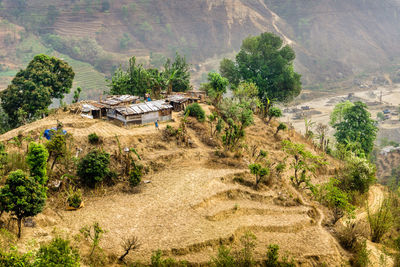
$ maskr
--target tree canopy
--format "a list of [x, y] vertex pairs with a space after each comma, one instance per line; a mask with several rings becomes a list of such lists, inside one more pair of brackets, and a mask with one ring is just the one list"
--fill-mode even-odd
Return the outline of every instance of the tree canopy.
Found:
[[367, 107], [364, 103], [360, 102], [356, 102], [352, 107], [346, 109], [345, 113], [343, 115], [343, 120], [340, 122], [335, 124], [334, 127], [336, 130], [335, 136], [338, 143], [344, 145], [356, 142], [360, 144], [362, 149], [366, 157], [372, 152], [378, 129], [376, 125], [375, 126], [375, 121], [371, 119], [371, 114], [368, 112]]
[[20, 70], [16, 75], [9, 86], [0, 94], [2, 107], [8, 116], [9, 123], [11, 127], [16, 127], [26, 122], [34, 120], [46, 113], [48, 107], [51, 103], [53, 98], [63, 99], [64, 95], [69, 93], [72, 86], [73, 79], [75, 75], [72, 69], [67, 63], [60, 59], [42, 54], [34, 57], [25, 70]]
[[17, 217], [18, 223], [18, 237], [21, 237], [21, 223], [23, 218], [28, 217], [35, 216], [43, 210], [47, 196], [45, 187], [40, 184], [33, 178], [27, 176], [22, 170], [18, 170], [11, 173], [7, 179], [4, 187], [0, 191], [0, 206], [5, 212], [10, 212]]
[[261, 35], [253, 37], [249, 37], [243, 41], [240, 52], [236, 56], [235, 62], [231, 60], [227, 59], [222, 60], [220, 66], [220, 71], [222, 75], [228, 79], [232, 87], [237, 87], [240, 81], [246, 81], [253, 82], [257, 85], [259, 92], [259, 97], [272, 99], [283, 102], [289, 101], [300, 94], [301, 90], [301, 86], [300, 75], [294, 71], [293, 64], [295, 57], [295, 53], [289, 45], [283, 46], [283, 42], [280, 37], [272, 33], [262, 33]]

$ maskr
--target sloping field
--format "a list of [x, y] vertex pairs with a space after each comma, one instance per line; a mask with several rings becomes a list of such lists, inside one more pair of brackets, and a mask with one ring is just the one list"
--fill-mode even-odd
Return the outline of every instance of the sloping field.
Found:
[[[75, 211], [66, 211], [56, 203], [63, 195], [58, 194], [51, 197], [44, 212], [36, 217], [37, 226], [33, 228], [25, 228], [21, 244], [33, 238], [39, 242], [47, 241], [59, 231], [72, 236], [77, 234], [82, 227], [97, 222], [107, 231], [101, 244], [107, 254], [116, 255], [121, 254], [121, 242], [124, 237], [135, 235], [140, 239], [141, 247], [128, 257], [132, 260], [148, 261], [153, 251], [160, 249], [166, 255], [196, 263], [206, 263], [216, 254], [220, 245], [225, 244], [235, 249], [240, 246], [240, 237], [249, 230], [257, 236], [257, 245], [255, 252], [257, 259], [264, 258], [269, 244], [278, 244], [283, 254], [287, 253], [303, 266], [316, 266], [325, 262], [328, 266], [339, 266], [346, 257], [331, 234], [321, 225], [324, 215], [315, 203], [308, 203], [306, 199], [287, 184], [286, 174], [270, 186], [263, 185], [257, 190], [245, 184], [236, 182], [235, 177], [242, 176], [252, 179], [247, 173], [247, 163], [238, 161], [238, 164], [224, 164], [215, 157], [214, 149], [204, 144], [198, 139], [202, 137], [191, 128], [187, 131], [196, 148], [185, 148], [177, 146], [174, 141], [168, 142], [162, 141], [161, 132], [156, 130], [153, 125], [127, 129], [119, 127], [107, 121], [83, 119], [77, 115], [58, 113], [47, 118], [22, 127], [0, 136], [0, 140], [8, 140], [19, 133], [37, 138], [43, 129], [56, 126], [57, 119], [63, 123], [66, 130], [73, 135], [77, 145], [88, 151], [87, 134], [95, 132], [104, 139], [103, 148], [111, 153], [117, 149], [114, 140], [118, 136], [122, 147], [136, 147], [142, 157], [142, 162], [146, 167], [158, 163], [158, 168], [148, 173], [143, 179], [151, 182], [140, 185], [139, 189], [134, 193], [121, 184], [98, 191], [85, 191], [85, 208]], [[260, 120], [256, 119], [256, 125], [249, 128], [247, 141], [249, 146], [257, 144], [269, 152], [269, 159], [273, 161], [282, 160], [284, 156], [279, 147], [279, 141], [273, 137], [274, 128], [262, 124]], [[297, 142], [302, 138], [293, 133], [289, 136], [285, 134], [279, 138], [288, 138]], [[174, 114], [175, 122], [169, 123], [177, 128], [180, 114]], [[161, 124], [162, 130], [167, 124]], [[327, 178], [321, 175], [322, 180]]]

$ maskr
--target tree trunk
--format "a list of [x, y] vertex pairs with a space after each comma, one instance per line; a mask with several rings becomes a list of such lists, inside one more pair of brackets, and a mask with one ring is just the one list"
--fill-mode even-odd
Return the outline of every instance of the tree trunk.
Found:
[[51, 169], [52, 171], [54, 167], [57, 160], [57, 156], [56, 159], [55, 157], [51, 167]]
[[129, 251], [130, 250], [126, 250], [125, 252], [119, 259], [120, 262], [124, 262], [124, 258], [128, 255]]
[[22, 222], [22, 218], [18, 217], [17, 219], [18, 227], [18, 232], [17, 237], [20, 238], [21, 238], [21, 234]]

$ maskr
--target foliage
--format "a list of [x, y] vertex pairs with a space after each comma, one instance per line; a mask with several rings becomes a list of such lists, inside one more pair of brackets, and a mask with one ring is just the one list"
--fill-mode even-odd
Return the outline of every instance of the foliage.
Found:
[[63, 133], [61, 128], [55, 131], [53, 130], [50, 131], [53, 131], [53, 135], [52, 135], [50, 140], [46, 143], [46, 147], [49, 153], [49, 158], [53, 158], [53, 162], [51, 168], [52, 169], [53, 169], [57, 161], [66, 156], [67, 150], [67, 145], [66, 141], [67, 139], [67, 135]]
[[72, 103], [77, 103], [79, 100], [80, 94], [82, 90], [80, 87], [77, 87], [76, 91], [75, 89], [74, 91]]
[[256, 236], [251, 232], [247, 232], [242, 236], [240, 237], [240, 241], [243, 248], [237, 254], [236, 258], [237, 262], [237, 266], [244, 266], [242, 267], [250, 266], [254, 266], [255, 264], [254, 256], [253, 255], [256, 244]]
[[186, 57], [182, 56], [178, 53], [177, 52], [173, 63], [171, 59], [167, 59], [166, 63], [164, 65], [164, 70], [163, 75], [167, 77], [171, 77], [171, 76], [174, 72], [173, 78], [172, 76], [171, 80], [172, 91], [177, 92], [182, 92], [190, 90], [190, 67], [186, 60]]
[[279, 124], [276, 131], [275, 135], [277, 135], [279, 131], [283, 131], [287, 129], [287, 127], [285, 123], [279, 123]]
[[367, 110], [367, 106], [361, 102], [356, 102], [353, 106], [347, 109], [343, 116], [343, 121], [334, 125], [334, 127], [336, 130], [335, 136], [338, 143], [342, 144], [346, 144], [350, 142], [359, 142], [365, 155], [368, 156], [372, 151], [374, 144], [376, 138], [377, 128], [374, 121], [370, 118], [370, 114]]
[[292, 48], [287, 45], [283, 47], [283, 42], [280, 37], [272, 33], [262, 33], [261, 35], [253, 37], [249, 37], [243, 41], [240, 52], [236, 56], [235, 62], [225, 58], [221, 63], [220, 67], [220, 71], [224, 77], [228, 78], [230, 83], [235, 87], [238, 85], [238, 81], [246, 81], [253, 82], [258, 86], [260, 99], [266, 97], [280, 101], [289, 101], [300, 94], [301, 86], [300, 75], [293, 71], [293, 62], [295, 58], [295, 54]]
[[7, 252], [5, 251], [0, 250], [0, 266], [7, 267], [27, 267], [32, 266], [32, 261], [33, 255], [30, 253], [19, 253], [16, 248], [12, 247], [10, 251]]
[[333, 126], [338, 123], [341, 123], [343, 119], [345, 114], [349, 111], [349, 109], [353, 107], [354, 105], [353, 103], [347, 100], [347, 101], [339, 103], [336, 105], [330, 116], [330, 120], [329, 124], [332, 126]]
[[100, 226], [98, 222], [95, 222], [93, 225], [89, 226], [84, 226], [84, 227], [80, 229], [80, 231], [83, 236], [83, 237], [92, 242], [91, 247], [90, 256], [92, 256], [96, 249], [97, 250], [101, 250], [100, 246], [99, 246], [102, 236], [105, 232]]
[[319, 202], [325, 205], [332, 210], [334, 217], [334, 224], [341, 218], [346, 215], [351, 216], [356, 208], [350, 203], [350, 198], [348, 194], [339, 187], [340, 181], [332, 177], [329, 182], [320, 186], [316, 188], [314, 192]]
[[95, 133], [92, 133], [88, 135], [88, 140], [90, 144], [98, 144], [100, 140], [99, 136]]
[[219, 247], [217, 257], [211, 259], [210, 265], [214, 267], [232, 267], [236, 266], [236, 261], [234, 257], [231, 253], [231, 250], [223, 245]]
[[212, 72], [208, 73], [208, 83], [202, 85], [207, 94], [213, 101], [215, 105], [218, 105], [221, 101], [222, 97], [226, 92], [229, 81], [225, 78], [223, 77], [219, 74], [215, 72]]
[[143, 166], [141, 165], [134, 165], [129, 174], [129, 184], [133, 187], [135, 187], [139, 185], [141, 181], [141, 177], [143, 176]]
[[304, 184], [309, 185], [310, 178], [308, 175], [309, 172], [314, 173], [316, 168], [323, 163], [320, 158], [314, 155], [310, 152], [306, 150], [304, 144], [295, 144], [288, 140], [284, 140], [282, 143], [282, 148], [288, 155], [292, 157], [292, 161], [291, 161], [290, 165], [294, 171], [294, 175], [290, 177], [293, 184], [297, 187], [304, 183]]
[[109, 165], [110, 161], [110, 156], [108, 153], [97, 150], [93, 150], [80, 160], [78, 166], [77, 173], [83, 183], [90, 187], [94, 187], [98, 183], [103, 181], [105, 177], [110, 173]]
[[366, 240], [364, 242], [358, 243], [355, 249], [355, 255], [352, 264], [352, 266], [359, 267], [365, 267], [369, 265], [371, 263], [369, 259], [369, 254], [370, 256], [371, 251], [367, 249], [367, 245]]
[[393, 217], [391, 211], [391, 203], [390, 199], [385, 199], [381, 204], [379, 208], [375, 213], [371, 214], [368, 206], [367, 205], [368, 217], [368, 221], [370, 226], [371, 232], [371, 238], [372, 242], [376, 242], [379, 243], [384, 235], [386, 233], [387, 233], [392, 226], [393, 224]]
[[384, 121], [385, 119], [385, 114], [384, 116], [383, 112], [378, 112], [377, 115], [377, 119], [380, 121]]
[[201, 106], [197, 103], [193, 103], [188, 106], [187, 107], [185, 110], [185, 114], [188, 114], [189, 116], [197, 118], [198, 121], [203, 122], [204, 122], [205, 118], [205, 112]]
[[249, 106], [253, 111], [255, 111], [259, 108], [260, 108], [261, 104], [260, 100], [258, 98], [258, 89], [255, 83], [249, 82], [240, 82], [238, 86], [233, 92], [234, 94], [234, 98], [238, 100], [240, 104], [245, 104]]
[[176, 260], [172, 258], [168, 258], [164, 259], [162, 258], [162, 254], [161, 250], [158, 250], [154, 252], [151, 257], [151, 267], [184, 267], [188, 266], [187, 262], [183, 261], [181, 261], [177, 262]]
[[72, 82], [75, 75], [71, 67], [65, 62], [56, 58], [41, 54], [34, 57], [25, 70], [20, 70], [16, 75], [7, 89], [1, 92], [0, 96], [2, 100], [1, 104], [3, 109], [7, 114], [9, 119], [9, 123], [12, 127], [16, 127], [24, 123], [40, 118], [42, 115], [47, 113], [48, 106], [51, 104], [52, 98], [62, 99], [65, 94], [69, 93], [72, 86]]
[[257, 163], [253, 163], [248, 166], [250, 170], [251, 174], [255, 175], [256, 177], [256, 187], [264, 178], [264, 177], [270, 174], [270, 171], [268, 167], [262, 167], [261, 164]]
[[[245, 129], [249, 126], [254, 122], [253, 113], [251, 109], [246, 105], [235, 102], [231, 99], [223, 99], [223, 100], [220, 106], [220, 113], [226, 124], [222, 138], [223, 143], [227, 149], [233, 150], [237, 147], [240, 141], [244, 138], [245, 134]], [[219, 125], [217, 125], [217, 129], [219, 129]]]
[[41, 245], [38, 252], [36, 254], [34, 266], [41, 267], [46, 267], [50, 266], [55, 267], [76, 267], [80, 266], [80, 257], [78, 251], [70, 246], [70, 242], [59, 237], [56, 237], [48, 244]]
[[81, 205], [83, 200], [82, 199], [82, 194], [80, 189], [75, 190], [71, 187], [68, 193], [67, 201], [69, 206], [78, 209]]
[[38, 182], [44, 186], [47, 182], [47, 160], [49, 156], [49, 154], [45, 147], [41, 144], [36, 143], [32, 141], [29, 145], [28, 153], [26, 159], [28, 167], [29, 165], [30, 173], [31, 177], [32, 177]]
[[0, 190], [0, 206], [2, 211], [11, 212], [11, 214], [17, 217], [18, 225], [18, 237], [21, 237], [21, 223], [23, 218], [34, 216], [41, 212], [43, 210], [46, 200], [46, 188], [37, 182], [36, 182], [34, 178], [28, 177], [22, 170], [18, 170], [11, 173], [7, 179], [5, 185]]
[[6, 148], [4, 144], [5, 143], [0, 142], [0, 170], [3, 170], [6, 166], [8, 162], [8, 153], [6, 152]]
[[277, 108], [279, 107], [272, 107], [274, 106], [270, 107], [267, 114], [268, 118], [268, 124], [272, 119], [273, 118], [278, 118], [282, 117], [282, 113], [281, 109]]
[[363, 194], [363, 193], [368, 192], [370, 186], [376, 181], [375, 174], [375, 166], [366, 159], [364, 158], [360, 158], [355, 156], [351, 156], [351, 157], [347, 159], [345, 168], [342, 170], [341, 181], [342, 181], [341, 186], [344, 189], [348, 191], [358, 191]]
[[264, 266], [269, 267], [295, 267], [295, 265], [293, 261], [293, 259], [290, 263], [285, 256], [282, 261], [279, 261], [279, 246], [277, 245], [271, 244], [273, 245], [269, 245], [267, 253], [267, 258], [264, 262]]

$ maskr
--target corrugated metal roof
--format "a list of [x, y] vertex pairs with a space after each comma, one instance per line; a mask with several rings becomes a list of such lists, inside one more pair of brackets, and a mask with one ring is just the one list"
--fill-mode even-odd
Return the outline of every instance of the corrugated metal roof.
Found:
[[181, 103], [187, 101], [189, 98], [185, 96], [181, 95], [172, 95], [168, 97], [168, 101], [177, 103]]
[[156, 100], [158, 101], [153, 101], [135, 104], [130, 105], [125, 107], [119, 107], [115, 109], [115, 110], [124, 115], [131, 115], [147, 113], [166, 109], [172, 109], [173, 107], [162, 100]]
[[82, 107], [82, 112], [89, 112], [93, 110], [100, 110], [100, 109], [90, 104], [83, 104]]
[[107, 98], [103, 100], [100, 101], [101, 103], [106, 104], [112, 106], [118, 105], [118, 104], [126, 102], [132, 102], [135, 100], [139, 99], [139, 97], [138, 96], [128, 95], [110, 95], [112, 96], [107, 96]]

